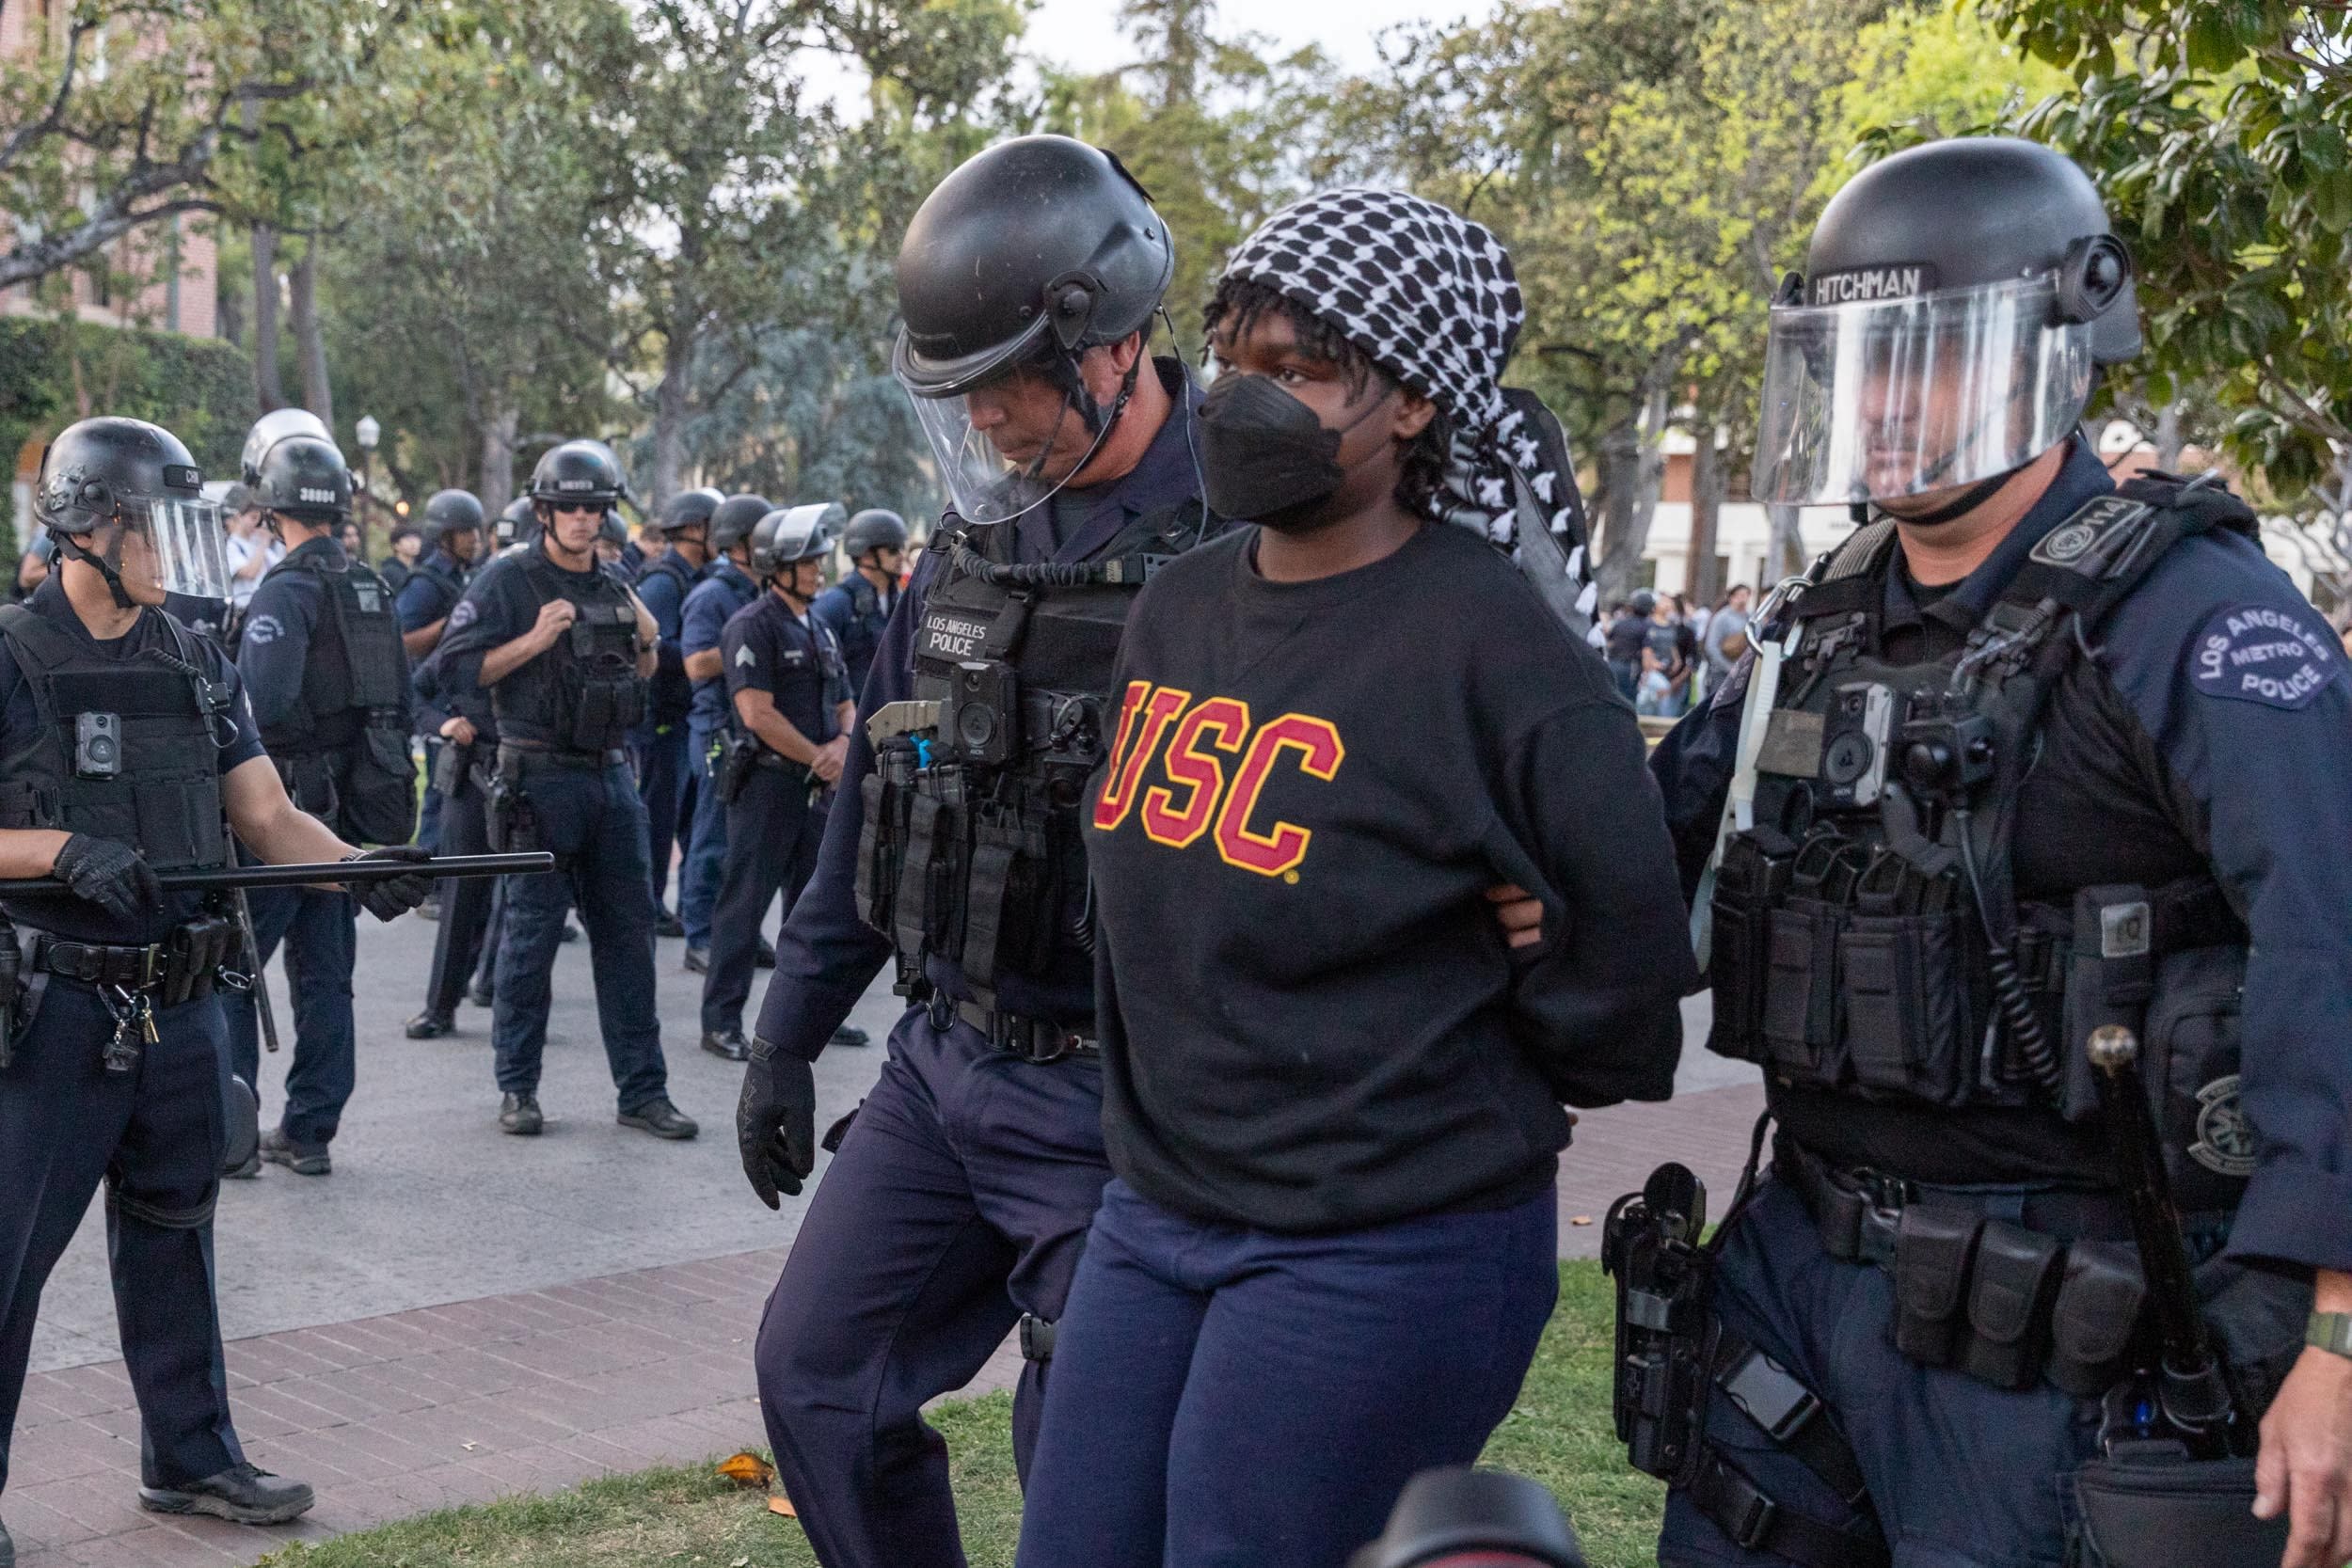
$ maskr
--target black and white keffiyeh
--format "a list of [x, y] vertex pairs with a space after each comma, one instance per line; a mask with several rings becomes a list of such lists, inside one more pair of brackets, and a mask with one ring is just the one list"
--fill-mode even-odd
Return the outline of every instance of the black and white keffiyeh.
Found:
[[1508, 252], [1486, 228], [1406, 191], [1353, 185], [1313, 195], [1274, 214], [1232, 252], [1224, 274], [1270, 287], [1329, 325], [1408, 389], [1438, 404], [1454, 431], [1452, 459], [1438, 509], [1441, 519], [1476, 530], [1532, 566], [1517, 534], [1519, 507], [1514, 474], [1524, 481], [1559, 547], [1540, 554], [1563, 557], [1577, 610], [1589, 617], [1597, 593], [1587, 569], [1587, 534], [1582, 506], [1557, 422], [1532, 394], [1498, 385], [1526, 315]]

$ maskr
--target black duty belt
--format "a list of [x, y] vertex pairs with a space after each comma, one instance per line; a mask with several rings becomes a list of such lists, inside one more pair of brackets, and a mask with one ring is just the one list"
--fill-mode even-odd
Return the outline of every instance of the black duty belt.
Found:
[[[996, 1050], [1042, 1065], [1066, 1058], [1096, 1055], [1098, 1048], [1093, 1038], [1052, 1021], [993, 1011], [973, 1001], [955, 1003], [955, 1014], [984, 1036]], [[935, 1004], [934, 1022], [939, 1023]]]
[[512, 776], [547, 767], [555, 767], [580, 770], [596, 770], [627, 761], [627, 752], [617, 749], [596, 752], [570, 751], [516, 741], [501, 741], [498, 750], [499, 770]]
[[1825, 1252], [1842, 1260], [1869, 1262], [1892, 1272], [1902, 1212], [1915, 1201], [1989, 1214], [2066, 1240], [2129, 1240], [2131, 1231], [2122, 1199], [2119, 1194], [2059, 1188], [2018, 1194], [1913, 1182], [1867, 1168], [1838, 1168], [1785, 1136], [1775, 1139], [1772, 1173], [1792, 1186], [1815, 1220]]
[[92, 943], [65, 940], [44, 932], [34, 932], [26, 957], [30, 970], [93, 985], [112, 986], [127, 991], [146, 990], [162, 984], [170, 957], [166, 943], [133, 945]]

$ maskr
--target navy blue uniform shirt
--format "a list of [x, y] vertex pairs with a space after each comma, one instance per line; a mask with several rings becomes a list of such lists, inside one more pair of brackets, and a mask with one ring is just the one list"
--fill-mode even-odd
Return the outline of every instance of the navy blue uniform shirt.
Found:
[[[726, 623], [758, 595], [758, 587], [742, 569], [724, 557], [717, 559], [687, 596], [681, 613], [680, 647], [684, 657], [718, 648]], [[695, 728], [707, 732], [723, 726], [728, 719], [728, 703], [723, 675], [696, 681], [692, 689], [691, 718]]]
[[[2230, 1252], [2240, 1257], [2352, 1271], [2352, 922], [2345, 918], [2352, 865], [2352, 676], [2326, 622], [2252, 540], [2217, 531], [2178, 544], [2097, 629], [2091, 663], [2138, 733], [2122, 738], [2154, 769], [2151, 805], [2201, 853], [2251, 935], [2242, 1012], [2241, 1104], [2258, 1137], [2259, 1156], [2231, 1234]], [[1682, 858], [1686, 892], [1694, 884], [1725, 798], [1751, 654], [1709, 705], [1680, 723], [1652, 758]], [[2089, 499], [2113, 490], [2104, 467], [2078, 442], [2051, 489], [1989, 559], [1948, 596], [1975, 615], [1990, 608], [2032, 546]], [[1888, 626], [1919, 613], [1899, 570], [1888, 571]], [[2021, 858], [2032, 829], [2020, 827]]]
[[[838, 781], [817, 868], [779, 935], [777, 964], [759, 1015], [756, 1036], [798, 1055], [814, 1059], [892, 953], [889, 940], [859, 920], [854, 902], [856, 851], [863, 824], [862, 784], [874, 763], [864, 722], [879, 707], [911, 698], [914, 677], [913, 637], [941, 556], [928, 549], [892, 613], [859, 704], [843, 773]], [[1177, 404], [1131, 472], [1086, 493], [1094, 503], [1064, 544], [1057, 548], [1048, 507], [1037, 507], [1014, 523], [1013, 560], [1079, 562], [1104, 546], [1136, 518], [1198, 499], [1200, 485], [1193, 450], [1200, 393], [1179, 362], [1162, 357], [1153, 364]], [[997, 1005], [1009, 1014], [1086, 1022], [1093, 1018], [1092, 983], [1041, 984], [1020, 974], [1005, 974], [996, 988]], [[949, 995], [965, 996], [970, 991], [956, 966], [933, 957], [927, 976]]]
[[412, 633], [447, 619], [463, 595], [469, 569], [444, 548], [437, 548], [414, 569], [397, 594], [396, 610], [403, 634]]
[[323, 635], [321, 622], [332, 613], [326, 598], [326, 587], [308, 564], [314, 562], [327, 571], [342, 571], [352, 563], [333, 537], [321, 535], [298, 546], [265, 575], [249, 603], [237, 657], [259, 728], [277, 736], [278, 746], [299, 746], [323, 716], [309, 714], [303, 704], [303, 683], [313, 662], [315, 645]]
[[827, 626], [839, 645], [852, 692], [862, 692], [898, 595], [895, 590], [886, 597], [866, 578], [853, 569], [849, 577], [819, 594], [811, 606], [811, 616]]
[[[61, 627], [102, 658], [126, 662], [146, 659], [151, 647], [179, 658], [182, 641], [198, 651], [195, 660], [213, 681], [226, 683], [233, 697], [218, 736], [217, 770], [222, 776], [264, 752], [238, 667], [211, 640], [190, 633], [175, 641], [160, 610], [144, 609], [124, 636], [108, 641], [92, 638], [67, 600], [60, 579], [53, 574], [24, 601], [33, 612]], [[203, 895], [167, 895], [164, 906], [130, 930], [117, 925], [97, 906], [73, 897], [8, 900], [8, 914], [28, 925], [74, 939], [111, 942], [145, 942], [158, 940], [175, 925], [197, 915]], [[41, 726], [33, 692], [15, 658], [0, 644], [0, 752], [10, 752]]]
[[731, 710], [736, 693], [750, 689], [769, 692], [779, 714], [812, 743], [821, 746], [837, 735], [837, 705], [852, 700], [836, 642], [822, 623], [799, 618], [772, 590], [730, 618], [723, 631], [721, 642], [724, 683]]

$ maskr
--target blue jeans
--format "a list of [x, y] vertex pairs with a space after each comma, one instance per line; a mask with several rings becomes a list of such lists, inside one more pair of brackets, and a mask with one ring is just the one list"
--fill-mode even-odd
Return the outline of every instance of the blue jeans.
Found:
[[[286, 947], [288, 1010], [277, 1015], [282, 1023], [291, 1016], [293, 1056], [286, 1082], [286, 1103], [279, 1124], [288, 1140], [304, 1148], [321, 1148], [331, 1143], [356, 1084], [356, 1046], [353, 995], [358, 906], [350, 895], [304, 887], [254, 889], [247, 895], [260, 959], [264, 965], [282, 941]], [[231, 1062], [235, 1071], [259, 1089], [260, 1050], [256, 1002], [251, 996], [223, 991]]]
[[716, 733], [697, 726], [689, 734], [690, 764], [695, 774], [694, 802], [688, 848], [680, 871], [678, 911], [688, 947], [707, 948], [710, 944], [714, 912], [722, 883], [727, 846], [726, 805], [720, 800], [709, 752]]
[[8, 1442], [22, 1396], [41, 1289], [108, 1175], [116, 1200], [106, 1204], [108, 1249], [125, 1367], [141, 1415], [142, 1475], [149, 1485], [180, 1486], [243, 1461], [230, 1418], [213, 1274], [213, 1226], [205, 1212], [216, 1193], [223, 1145], [224, 1046], [220, 1005], [212, 998], [155, 1011], [157, 1040], [145, 1046], [133, 1071], [110, 1074], [102, 1065], [101, 1049], [116, 1029], [112, 1016], [95, 990], [51, 976], [12, 1063], [0, 1075], [0, 1487], [8, 1479]]
[[1343, 1568], [1355, 1549], [1377, 1536], [1403, 1485], [1419, 1469], [1474, 1461], [1516, 1399], [1557, 1296], [1555, 1196], [1551, 1188], [1504, 1210], [1439, 1214], [1332, 1235], [1293, 1236], [1192, 1220], [1159, 1208], [1117, 1180], [1106, 1188], [1058, 1330], [1037, 1453], [1027, 1489], [1017, 1568], [1159, 1564], [1166, 1568]]
[[537, 824], [539, 847], [556, 856], [555, 872], [506, 878], [503, 926], [496, 962], [493, 1036], [497, 1084], [504, 1093], [536, 1094], [551, 993], [550, 976], [566, 911], [576, 903], [588, 938], [599, 1023], [621, 1113], [632, 1113], [666, 1092], [666, 1066], [655, 1006], [654, 909], [646, 867], [644, 809], [628, 766], [615, 762], [595, 769], [545, 765], [532, 768], [523, 786]]

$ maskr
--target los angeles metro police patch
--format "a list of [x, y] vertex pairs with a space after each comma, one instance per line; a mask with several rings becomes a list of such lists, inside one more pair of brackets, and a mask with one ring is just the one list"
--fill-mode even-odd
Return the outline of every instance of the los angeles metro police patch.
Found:
[[2192, 677], [2197, 689], [2209, 695], [2255, 702], [2296, 711], [2309, 705], [2327, 684], [2342, 673], [2341, 656], [2313, 613], [2260, 605], [2242, 605], [2217, 611], [2201, 626], [2192, 649]]

